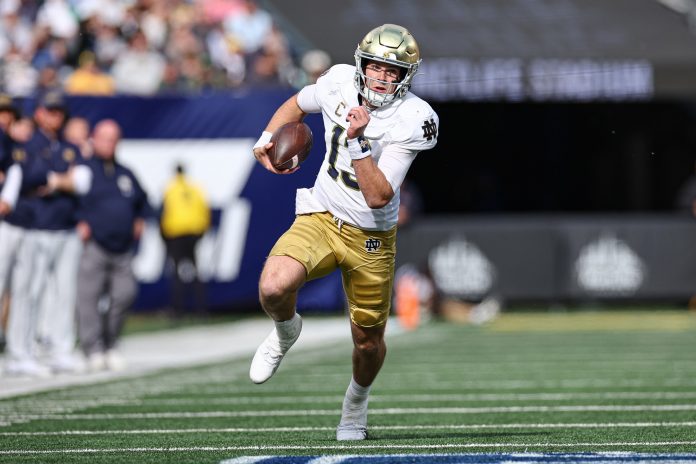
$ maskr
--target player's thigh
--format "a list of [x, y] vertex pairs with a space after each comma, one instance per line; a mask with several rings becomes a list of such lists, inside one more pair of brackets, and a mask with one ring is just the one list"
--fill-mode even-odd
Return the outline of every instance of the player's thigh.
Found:
[[293, 224], [278, 240], [269, 254], [269, 261], [274, 257], [284, 257], [291, 258], [301, 265], [304, 270], [304, 280], [312, 280], [328, 274], [338, 266], [334, 252], [327, 238], [328, 230], [330, 223], [323, 214], [298, 215]]
[[394, 270], [396, 230], [377, 232], [361, 231], [357, 229], [351, 229], [346, 245], [348, 249], [346, 260], [341, 264], [344, 286], [348, 301], [351, 320], [355, 325], [366, 328], [383, 326], [387, 320], [391, 306], [392, 290], [394, 278]]

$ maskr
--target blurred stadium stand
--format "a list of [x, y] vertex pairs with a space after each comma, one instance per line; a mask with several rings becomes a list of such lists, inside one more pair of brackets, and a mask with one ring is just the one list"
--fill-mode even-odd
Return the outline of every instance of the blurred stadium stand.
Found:
[[[422, 75], [416, 81], [418, 95], [441, 95], [445, 98], [513, 100], [525, 98], [551, 100], [650, 98], [651, 97], [696, 96], [696, 36], [691, 31], [686, 17], [654, 0], [435, 0], [425, 3], [415, 0], [374, 2], [367, 0], [334, 3], [317, 0], [305, 0], [300, 2], [269, 1], [275, 10], [302, 31], [304, 40], [328, 50], [334, 62], [350, 62], [357, 37], [361, 37], [365, 29], [385, 21], [406, 25], [418, 40], [424, 60]], [[331, 20], [315, 21], [317, 17]]]

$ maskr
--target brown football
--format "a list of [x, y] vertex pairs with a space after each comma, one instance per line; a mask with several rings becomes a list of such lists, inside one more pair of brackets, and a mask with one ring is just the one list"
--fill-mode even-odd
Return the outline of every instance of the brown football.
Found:
[[311, 130], [308, 125], [302, 122], [290, 122], [278, 128], [273, 134], [271, 140], [273, 144], [268, 153], [271, 162], [276, 169], [281, 170], [292, 169], [305, 161], [311, 149], [313, 142], [313, 138]]

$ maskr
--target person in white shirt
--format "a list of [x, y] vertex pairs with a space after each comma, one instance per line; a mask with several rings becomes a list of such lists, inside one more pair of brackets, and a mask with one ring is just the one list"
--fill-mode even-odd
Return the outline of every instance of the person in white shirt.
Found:
[[277, 174], [292, 174], [298, 167], [280, 172], [272, 166], [268, 157], [272, 132], [287, 122], [302, 120], [309, 113], [322, 113], [325, 129], [326, 155], [312, 188], [298, 190], [296, 200], [296, 220], [269, 253], [259, 283], [260, 302], [264, 310], [275, 322], [275, 328], [259, 347], [250, 366], [250, 379], [256, 383], [263, 383], [275, 373], [284, 355], [299, 336], [302, 323], [296, 309], [297, 292], [306, 281], [325, 276], [339, 266], [349, 306], [353, 343], [353, 375], [344, 399], [341, 419], [337, 429], [337, 440], [362, 440], [367, 438], [367, 409], [369, 390], [383, 363], [386, 351], [384, 332], [391, 305], [394, 271], [396, 228], [399, 204], [399, 189], [411, 164], [419, 152], [436, 146], [439, 118], [426, 102], [408, 91], [421, 61], [418, 45], [407, 29], [397, 25], [385, 24], [369, 32], [359, 44], [355, 53], [356, 66], [340, 64], [332, 67], [313, 84], [305, 87], [278, 108], [254, 148], [254, 156], [266, 169]]

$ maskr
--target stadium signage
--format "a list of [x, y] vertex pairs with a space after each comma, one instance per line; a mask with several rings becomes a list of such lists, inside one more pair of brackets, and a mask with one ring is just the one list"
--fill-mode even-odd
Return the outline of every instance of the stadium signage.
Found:
[[424, 98], [437, 101], [458, 100], [483, 101], [490, 100], [519, 101], [587, 101], [602, 100], [619, 101], [650, 100], [654, 94], [654, 72], [651, 63], [646, 60], [541, 59], [527, 60], [512, 58], [470, 60], [461, 58], [440, 58], [424, 63], [413, 85], [414, 92]]

